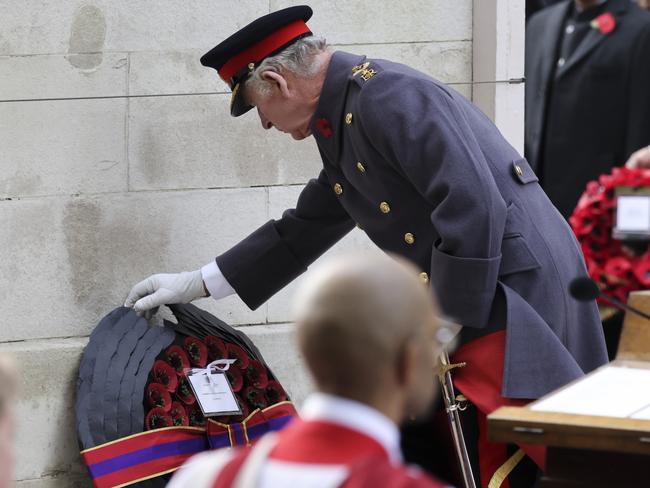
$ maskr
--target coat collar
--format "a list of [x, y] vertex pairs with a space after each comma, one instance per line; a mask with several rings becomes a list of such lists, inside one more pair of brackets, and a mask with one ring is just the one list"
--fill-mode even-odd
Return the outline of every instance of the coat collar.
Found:
[[[556, 69], [556, 78], [562, 77], [573, 68], [599, 45], [604, 41], [607, 36], [612, 34], [603, 34], [597, 29], [591, 28], [588, 33], [572, 55], [567, 60], [563, 67]], [[620, 28], [620, 20], [627, 12], [629, 5], [629, 0], [609, 0], [603, 13], [610, 13], [614, 16], [616, 23], [616, 29]], [[556, 38], [561, 40], [561, 29]], [[558, 24], [563, 27], [565, 23], [561, 22]], [[570, 6], [569, 2], [566, 7]]]
[[403, 461], [400, 448], [400, 435], [398, 427], [388, 418], [378, 411], [364, 404], [347, 399], [322, 393], [314, 393], [309, 396], [300, 412], [302, 418], [306, 421], [319, 421], [332, 423], [358, 432], [379, 443], [385, 450], [392, 464], [398, 465]]
[[339, 159], [341, 138], [340, 133], [344, 116], [343, 114], [353, 67], [364, 62], [366, 57], [352, 54], [341, 51], [337, 51], [332, 55], [315, 114], [310, 123], [310, 128], [319, 147], [325, 154], [332, 164], [337, 164]]

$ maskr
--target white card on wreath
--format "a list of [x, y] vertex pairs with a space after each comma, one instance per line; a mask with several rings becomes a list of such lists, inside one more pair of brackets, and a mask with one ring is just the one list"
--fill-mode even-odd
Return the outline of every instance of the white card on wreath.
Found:
[[234, 393], [225, 373], [216, 373], [208, 374], [205, 369], [193, 369], [188, 374], [188, 379], [193, 390], [199, 406], [206, 417], [224, 415], [237, 415], [242, 413]]

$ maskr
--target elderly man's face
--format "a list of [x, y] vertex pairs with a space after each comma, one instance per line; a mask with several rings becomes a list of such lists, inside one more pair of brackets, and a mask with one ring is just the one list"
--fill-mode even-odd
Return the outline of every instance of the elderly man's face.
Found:
[[274, 78], [272, 87], [270, 93], [262, 95], [253, 90], [246, 90], [246, 99], [249, 104], [255, 106], [264, 129], [270, 129], [274, 127], [279, 131], [289, 134], [296, 140], [301, 140], [311, 135], [309, 124], [316, 108], [316, 101], [308, 96], [304, 92], [294, 79], [271, 73]]

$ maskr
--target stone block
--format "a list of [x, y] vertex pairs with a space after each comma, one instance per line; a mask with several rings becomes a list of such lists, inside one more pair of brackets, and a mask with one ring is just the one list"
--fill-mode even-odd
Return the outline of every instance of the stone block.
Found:
[[[189, 51], [157, 52], [135, 52], [130, 54], [129, 85], [129, 94], [138, 95], [192, 93], [230, 92], [229, 87], [220, 79], [215, 71], [204, 67], [200, 64], [199, 59], [203, 52], [199, 50]], [[412, 66], [445, 82], [471, 82], [471, 64], [472, 44], [468, 41], [455, 42], [395, 44], [333, 45], [332, 49], [367, 55], [371, 57], [388, 59]]]
[[[16, 480], [46, 477], [55, 477], [63, 473], [75, 476], [86, 471], [79, 456], [75, 424], [74, 401], [79, 360], [87, 339], [77, 338], [73, 339], [20, 342], [0, 345], [0, 354], [11, 356], [19, 368], [20, 398], [17, 405], [18, 421], [15, 447], [18, 456], [14, 476]], [[32, 480], [32, 486], [37, 486]]]
[[187, 93], [210, 93], [215, 92], [230, 93], [230, 88], [218, 75], [214, 69], [201, 66], [199, 59], [204, 54], [205, 50], [192, 50], [188, 51], [152, 52], [130, 52], [129, 87], [130, 95], [180, 94]]
[[239, 187], [301, 183], [318, 174], [321, 163], [313, 138], [297, 142], [274, 129], [266, 131], [262, 127], [255, 111], [238, 118], [231, 117], [229, 111], [230, 95], [134, 98], [130, 103], [129, 137], [130, 185], [131, 190]]
[[127, 55], [120, 53], [98, 53], [100, 63], [90, 68], [88, 63], [84, 64], [79, 57], [61, 55], [7, 56], [0, 57], [0, 100], [59, 98], [122, 96], [127, 94]]
[[10, 102], [0, 103], [0, 166], [2, 170], [0, 177], [0, 198], [61, 194], [108, 192], [127, 190], [127, 165], [125, 159], [125, 135], [126, 103], [125, 99], [97, 99], [27, 102]]
[[[272, 323], [292, 320], [291, 313], [294, 294], [305, 277], [300, 276], [268, 301], [268, 321]], [[346, 236], [319, 259], [325, 259], [336, 254], [363, 251], [382, 252], [370, 240], [364, 232], [357, 228]], [[302, 187], [280, 188], [269, 188], [269, 214], [271, 218], [280, 218], [285, 209], [294, 207]]]
[[205, 0], [186, 2], [163, 0], [153, 3], [122, 0], [98, 0], [91, 5], [79, 1], [71, 2], [7, 2], [3, 7], [3, 14], [0, 20], [0, 55], [24, 54], [81, 53], [97, 53], [107, 51], [155, 51], [181, 49], [202, 49], [206, 51], [235, 31], [268, 11], [268, 0], [247, 0], [220, 2]]
[[341, 50], [358, 54], [364, 54], [371, 58], [381, 58], [405, 64], [425, 73], [445, 83], [453, 83], [472, 82], [472, 41], [456, 41], [451, 42], [400, 43], [392, 44], [370, 44], [331, 46], [336, 50]]
[[[309, 3], [315, 14], [309, 22], [311, 30], [317, 35], [324, 37], [332, 44], [349, 44], [467, 40], [472, 39], [472, 0], [454, 0], [453, 5], [447, 0], [410, 0], [399, 2], [390, 2], [374, 3], [362, 2], [316, 0]], [[271, 11], [301, 3], [294, 0], [270, 0]]]
[[[34, 199], [0, 202], [0, 247], [4, 250], [0, 257], [0, 314], [11, 319], [6, 321], [0, 331], [0, 341], [87, 335], [104, 315], [122, 303], [133, 285], [153, 273], [172, 272], [197, 269], [234, 244], [267, 220], [267, 191], [263, 187], [254, 189], [181, 192], [150, 192], [122, 195], [100, 195], [92, 197]], [[266, 318], [265, 306], [252, 313], [236, 296], [218, 302], [206, 298], [201, 305], [230, 324], [264, 323]]]
[[[14, 479], [21, 480], [16, 486], [26, 488], [47, 488], [57, 486], [89, 486], [86, 469], [79, 455], [75, 424], [74, 401], [79, 361], [87, 341], [86, 337], [71, 339], [41, 340], [12, 343], [0, 343], [0, 354], [11, 356], [19, 367], [21, 395], [17, 407], [19, 414], [16, 442], [17, 461]], [[277, 324], [270, 326], [255, 326], [242, 328], [260, 350], [265, 359], [298, 406], [312, 388], [294, 341], [293, 326], [286, 324]]]

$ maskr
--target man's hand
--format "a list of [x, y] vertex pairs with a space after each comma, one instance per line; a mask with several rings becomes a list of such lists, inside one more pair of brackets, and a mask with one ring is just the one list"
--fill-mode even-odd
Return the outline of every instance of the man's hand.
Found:
[[138, 315], [145, 315], [148, 319], [160, 305], [190, 302], [195, 299], [208, 296], [205, 288], [200, 270], [189, 272], [184, 272], [177, 274], [159, 274], [153, 275], [137, 284], [131, 290], [124, 305], [135, 310]]
[[633, 153], [627, 162], [625, 166], [629, 168], [650, 168], [650, 145]]

